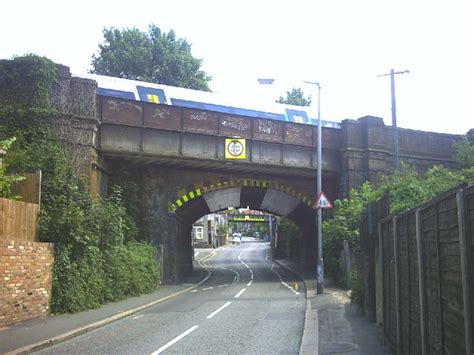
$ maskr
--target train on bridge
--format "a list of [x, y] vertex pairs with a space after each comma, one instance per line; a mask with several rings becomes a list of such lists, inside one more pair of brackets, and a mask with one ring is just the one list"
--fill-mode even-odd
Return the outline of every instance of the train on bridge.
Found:
[[[185, 108], [204, 110], [240, 116], [275, 120], [280, 121], [313, 125], [317, 126], [317, 119], [311, 116], [310, 108], [283, 104], [278, 103], [258, 104], [246, 102], [237, 99], [231, 100], [215, 93], [182, 88], [150, 83], [119, 78], [90, 74], [87, 77], [94, 80], [98, 83], [97, 94], [103, 96], [166, 105], [170, 105]], [[325, 120], [321, 120], [322, 127], [336, 128], [340, 128], [340, 123]]]

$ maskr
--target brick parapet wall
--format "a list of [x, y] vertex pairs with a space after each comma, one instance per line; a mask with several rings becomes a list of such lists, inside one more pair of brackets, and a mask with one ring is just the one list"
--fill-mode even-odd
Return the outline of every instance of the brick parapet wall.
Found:
[[[382, 118], [368, 116], [353, 120], [345, 120], [341, 123], [342, 129], [341, 158], [341, 196], [348, 196], [351, 188], [359, 188], [364, 181], [369, 181], [377, 185], [383, 176], [392, 175], [393, 168], [392, 127], [385, 125]], [[449, 168], [456, 168], [457, 165], [453, 157], [457, 153], [453, 144], [463, 138], [462, 135], [428, 132], [398, 128], [400, 160], [414, 167], [419, 173], [423, 173], [436, 164], [443, 165]]]
[[47, 315], [49, 313], [52, 282], [52, 274], [54, 255], [53, 244], [49, 243], [11, 241], [0, 241], [0, 328], [10, 324], [25, 320]]

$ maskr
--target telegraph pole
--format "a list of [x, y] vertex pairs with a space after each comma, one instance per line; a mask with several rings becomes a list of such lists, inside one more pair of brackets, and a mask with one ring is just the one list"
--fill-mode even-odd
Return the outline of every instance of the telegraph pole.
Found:
[[399, 71], [395, 72], [394, 69], [390, 69], [390, 73], [378, 75], [378, 77], [389, 76], [390, 74], [391, 80], [391, 100], [392, 122], [393, 148], [393, 154], [395, 172], [400, 170], [399, 147], [398, 134], [396, 112], [395, 85], [395, 80], [394, 76], [398, 74], [402, 74], [409, 73], [409, 70]]

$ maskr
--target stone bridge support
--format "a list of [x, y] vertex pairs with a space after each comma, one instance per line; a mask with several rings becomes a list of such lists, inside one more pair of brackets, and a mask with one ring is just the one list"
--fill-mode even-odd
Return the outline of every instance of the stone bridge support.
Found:
[[[286, 217], [299, 226], [303, 236], [300, 245], [301, 262], [314, 264], [316, 259], [316, 244], [315, 211], [306, 195], [314, 196], [314, 181], [295, 178], [278, 178], [267, 176], [261, 176], [257, 179], [248, 179], [248, 175], [211, 172], [150, 165], [136, 170], [141, 175], [144, 188], [142, 210], [145, 222], [150, 225], [147, 238], [151, 240], [157, 245], [162, 244], [164, 251], [164, 266], [163, 275], [165, 281], [177, 281], [192, 271], [192, 243], [191, 236], [192, 224], [201, 217], [207, 214], [224, 210], [228, 207], [247, 207]], [[110, 165], [114, 172], [114, 167]]]

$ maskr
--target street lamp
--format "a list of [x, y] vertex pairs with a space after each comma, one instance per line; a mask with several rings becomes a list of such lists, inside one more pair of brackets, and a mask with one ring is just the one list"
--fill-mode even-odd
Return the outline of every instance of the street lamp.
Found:
[[[317, 292], [318, 294], [322, 294], [324, 291], [324, 265], [322, 251], [322, 206], [317, 206], [317, 268], [316, 272]], [[320, 98], [321, 86], [319, 82], [316, 82], [304, 81], [309, 84], [316, 85], [318, 89], [318, 102], [317, 123], [318, 121], [317, 130], [317, 198], [321, 197], [322, 187], [322, 130], [320, 110]]]
[[[322, 207], [317, 205], [317, 268], [316, 273], [317, 291], [318, 295], [324, 293], [324, 266], [322, 250]], [[305, 83], [317, 86], [318, 91], [317, 122], [318, 122], [317, 127], [317, 198], [321, 197], [322, 187], [322, 130], [320, 110], [320, 98], [321, 86], [319, 82], [304, 81]], [[274, 83], [274, 79], [258, 79], [260, 85], [271, 85]]]

